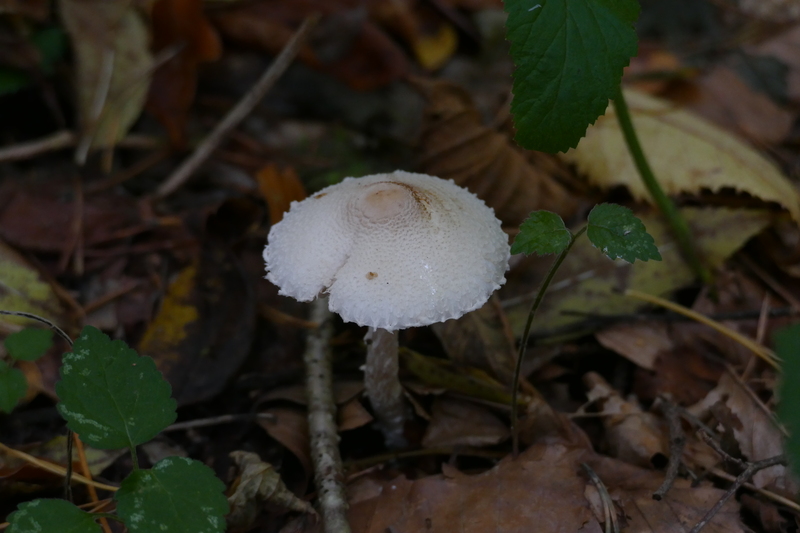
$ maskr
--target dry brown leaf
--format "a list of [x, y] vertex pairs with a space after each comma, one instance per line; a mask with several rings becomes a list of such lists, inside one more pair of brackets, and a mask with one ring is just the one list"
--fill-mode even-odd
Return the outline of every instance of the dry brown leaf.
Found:
[[[725, 407], [728, 420], [720, 420], [733, 434], [743, 455], [750, 461], [756, 461], [773, 457], [783, 453], [783, 436], [771, 414], [757, 404], [755, 400], [744, 388], [742, 384], [726, 372], [722, 376], [717, 387], [713, 390], [700, 402], [690, 408], [690, 412], [702, 419], [707, 418], [714, 408]], [[787, 491], [793, 495], [797, 490], [796, 483], [789, 477], [787, 467], [780, 465], [758, 471], [753, 477], [753, 484], [760, 488], [770, 487]]]
[[233, 493], [227, 498], [231, 509], [226, 518], [229, 526], [235, 529], [246, 531], [253, 525], [262, 509], [266, 506], [284, 511], [292, 511], [317, 515], [310, 503], [295, 496], [285, 485], [272, 465], [262, 461], [257, 454], [244, 451], [234, 451], [229, 454], [237, 465], [239, 472], [237, 477], [232, 485]]
[[652, 467], [654, 458], [658, 456], [667, 457], [669, 453], [664, 426], [656, 416], [641, 409], [639, 405], [624, 399], [597, 373], [591, 372], [583, 376], [584, 384], [588, 387], [587, 396], [590, 401], [596, 402], [598, 410], [606, 415], [601, 418], [605, 429], [610, 454], [628, 463], [644, 467]]
[[273, 419], [258, 419], [257, 423], [273, 438], [294, 454], [303, 466], [307, 480], [313, 476], [313, 469], [310, 449], [307, 417], [304, 412], [296, 409], [275, 407], [263, 411], [272, 415]]
[[451, 446], [464, 446], [479, 447], [497, 444], [508, 438], [509, 430], [501, 420], [486, 408], [467, 401], [444, 397], [439, 397], [434, 400], [432, 408], [432, 417], [422, 440], [422, 447], [431, 448]]
[[508, 384], [512, 382], [516, 356], [513, 334], [495, 293], [484, 306], [457, 319], [431, 325], [433, 330], [442, 344], [449, 358], [461, 367], [473, 367], [491, 372], [493, 376], [503, 383]]
[[434, 81], [417, 78], [413, 83], [429, 101], [424, 116], [423, 128], [418, 144], [417, 167], [420, 171], [454, 181], [477, 195], [492, 208], [505, 225], [516, 227], [534, 210], [545, 209], [555, 212], [565, 218], [570, 218], [576, 208], [576, 200], [550, 175], [530, 163], [507, 136], [484, 125], [470, 95], [461, 87], [446, 81]]
[[778, 59], [788, 66], [787, 83], [787, 96], [795, 102], [800, 102], [800, 23], [789, 28], [768, 39], [756, 46], [748, 47], [747, 51], [755, 54], [774, 57]]
[[[625, 94], [642, 145], [656, 176], [667, 195], [698, 193], [705, 189], [715, 192], [725, 188], [730, 188], [785, 207], [796, 221], [800, 221], [800, 198], [794, 186], [773, 163], [734, 136], [686, 111], [676, 108], [668, 102], [628, 89]], [[569, 151], [561, 157], [574, 164], [594, 183], [604, 188], [625, 185], [636, 199], [650, 201], [650, 197], [634, 165], [624, 141], [612, 106], [587, 132], [576, 148]]]
[[281, 169], [276, 165], [271, 163], [260, 169], [256, 174], [260, 194], [264, 197], [268, 204], [270, 217], [270, 224], [274, 225], [281, 221], [285, 212], [289, 210], [291, 202], [303, 200], [306, 196], [304, 187], [295, 170], [291, 167]]
[[758, 143], [780, 144], [789, 135], [794, 119], [794, 114], [778, 106], [765, 94], [754, 90], [731, 69], [724, 66], [717, 66], [698, 80], [700, 98], [689, 103], [688, 108], [727, 130], [738, 133]]
[[604, 348], [612, 350], [626, 358], [638, 366], [650, 370], [654, 370], [656, 361], [660, 352], [671, 350], [674, 345], [668, 333], [666, 323], [641, 323], [637, 324], [619, 323], [595, 333], [597, 339]]
[[[572, 448], [556, 442], [531, 447], [516, 459], [508, 457], [491, 470], [470, 476], [449, 470], [447, 475], [432, 476], [412, 481], [401, 476], [385, 483], [366, 476], [349, 487], [350, 510], [349, 518], [353, 533], [417, 532], [436, 533], [482, 533], [487, 532], [510, 533], [546, 533], [601, 533], [600, 517], [595, 516], [585, 495], [589, 482], [582, 473], [580, 463], [587, 462], [601, 478], [618, 506], [618, 516], [628, 522], [627, 532], [684, 532], [691, 528], [720, 497], [723, 491], [703, 486], [694, 488], [681, 479], [660, 503], [652, 500], [652, 493], [662, 482], [662, 474], [635, 467], [618, 460], [599, 456], [588, 450]], [[732, 501], [725, 505], [703, 531], [729, 533], [748, 531], [740, 522], [736, 503]]]
[[337, 414], [337, 419], [338, 429], [340, 432], [349, 430], [364, 426], [372, 422], [374, 417], [366, 410], [358, 398], [353, 398], [339, 407]]
[[149, 49], [149, 34], [141, 13], [130, 0], [60, 0], [59, 4], [62, 20], [71, 40], [76, 66], [75, 82], [78, 109], [81, 122], [82, 139], [78, 149], [91, 147], [102, 148], [112, 146], [125, 135], [143, 109], [149, 86], [153, 59]]

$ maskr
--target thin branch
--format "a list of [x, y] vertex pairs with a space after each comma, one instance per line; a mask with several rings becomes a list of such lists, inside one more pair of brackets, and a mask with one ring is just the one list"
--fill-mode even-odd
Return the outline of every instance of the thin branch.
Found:
[[330, 347], [332, 332], [331, 316], [326, 298], [318, 298], [312, 305], [311, 320], [319, 324], [319, 328], [309, 334], [303, 360], [306, 368], [306, 389], [308, 401], [308, 421], [310, 438], [311, 456], [314, 464], [315, 478], [325, 533], [351, 533], [346, 514], [348, 505], [343, 482], [344, 478], [339, 446], [338, 428], [336, 421], [336, 408], [333, 397], [332, 369]]
[[713, 518], [722, 508], [727, 502], [754, 474], [763, 469], [778, 465], [786, 464], [786, 458], [782, 454], [771, 458], [749, 463], [745, 469], [735, 480], [730, 488], [725, 493], [722, 497], [692, 529], [689, 533], [699, 533]]
[[686, 441], [685, 435], [682, 426], [680, 408], [673, 402], [663, 397], [658, 399], [660, 400], [660, 407], [668, 422], [669, 432], [669, 442], [670, 454], [664, 481], [657, 491], [654, 492], [652, 496], [654, 500], [660, 501], [671, 488], [677, 478], [681, 464], [683, 452]]
[[238, 422], [243, 421], [253, 421], [259, 419], [272, 420], [276, 417], [269, 413], [258, 413], [256, 414], [229, 414], [206, 418], [186, 421], [173, 424], [165, 428], [162, 432], [168, 432], [214, 426], [218, 425]]
[[190, 177], [208, 158], [232, 129], [236, 127], [256, 106], [290, 65], [319, 19], [318, 15], [312, 15], [305, 20], [270, 66], [256, 83], [193, 152], [169, 177], [156, 191], [156, 196], [162, 198], [171, 194], [187, 181]]
[[55, 331], [72, 347], [73, 342], [72, 339], [61, 329], [51, 321], [32, 313], [14, 311], [0, 310], [0, 315], [6, 315], [23, 317], [35, 320], [45, 324]]
[[61, 130], [49, 136], [32, 141], [13, 145], [0, 149], [0, 162], [6, 162], [30, 159], [38, 155], [52, 151], [68, 148], [74, 145], [76, 141], [76, 137], [73, 132], [66, 130]]

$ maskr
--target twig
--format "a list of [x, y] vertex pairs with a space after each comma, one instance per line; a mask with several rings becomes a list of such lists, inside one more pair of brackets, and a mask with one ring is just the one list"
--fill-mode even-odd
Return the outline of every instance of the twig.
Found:
[[256, 414], [230, 414], [181, 422], [173, 424], [165, 428], [162, 432], [168, 432], [206, 427], [243, 421], [252, 421], [257, 419], [274, 420], [274, 415], [267, 413], [258, 413]]
[[[93, 480], [90, 467], [89, 467], [83, 444], [78, 434], [73, 432], [72, 437], [77, 451], [83, 474], [88, 480]], [[87, 485], [87, 489], [90, 499], [93, 504], [97, 504], [99, 500], [95, 486]], [[106, 518], [100, 518], [99, 521], [104, 533], [112, 533]]]
[[[796, 513], [800, 513], [800, 504], [787, 498], [768, 490], [754, 486], [750, 483], [744, 483], [742, 487], [759, 494], [781, 505], [783, 505], [792, 510]], [[730, 482], [735, 482], [736, 477], [718, 468], [712, 468], [709, 472], [715, 476]]]
[[[9, 447], [0, 442], [0, 450], [8, 454], [21, 459], [42, 469], [60, 476], [66, 476], [67, 469], [59, 465], [39, 459], [26, 453]], [[86, 485], [91, 485], [97, 488], [113, 492], [119, 490], [118, 487], [97, 482], [89, 479], [79, 474], [72, 473], [72, 479]]]
[[620, 529], [613, 501], [604, 484], [600, 478], [587, 463], [581, 463], [581, 465], [587, 473], [590, 479], [597, 489], [603, 504], [604, 515], [605, 533], [619, 533]]
[[193, 152], [169, 177], [156, 191], [156, 196], [162, 198], [171, 194], [190, 178], [192, 174], [198, 169], [219, 145], [227, 134], [241, 122], [256, 106], [268, 91], [289, 66], [319, 19], [318, 14], [307, 17], [277, 57], [256, 83]]
[[331, 316], [326, 298], [318, 298], [312, 305], [311, 320], [321, 326], [309, 334], [304, 356], [308, 405], [308, 418], [311, 452], [325, 533], [350, 533], [350, 528], [346, 516], [348, 505], [343, 482], [344, 477], [339, 448], [339, 440], [336, 418], [336, 408], [333, 398], [331, 353], [329, 344], [332, 334]]
[[668, 422], [669, 432], [669, 442], [670, 454], [664, 480], [661, 486], [653, 493], [652, 498], [655, 500], [660, 501], [671, 488], [677, 478], [681, 464], [681, 461], [686, 440], [681, 421], [680, 412], [680, 408], [673, 402], [663, 397], [660, 397], [660, 407]]
[[733, 484], [720, 499], [692, 529], [689, 533], [699, 533], [713, 518], [722, 508], [725, 504], [736, 492], [740, 488], [757, 472], [763, 469], [782, 464], [786, 464], [786, 458], [782, 455], [754, 462], [750, 462], [743, 472], [737, 476]]
[[73, 132], [66, 130], [61, 130], [49, 136], [32, 141], [13, 145], [0, 149], [0, 162], [6, 162], [30, 159], [40, 154], [61, 149], [69, 148], [75, 144], [76, 138]]
[[14, 311], [0, 310], [0, 315], [6, 315], [23, 317], [35, 320], [45, 324], [55, 331], [71, 346], [73, 344], [72, 340], [65, 332], [52, 322], [46, 319], [32, 313]]
[[694, 320], [710, 327], [716, 331], [728, 337], [749, 349], [756, 355], [762, 359], [775, 369], [780, 369], [779, 359], [772, 351], [741, 334], [703, 315], [685, 307], [675, 303], [656, 296], [632, 289], [628, 289], [623, 294], [627, 296], [650, 303], [655, 304], [675, 312], [682, 314]]

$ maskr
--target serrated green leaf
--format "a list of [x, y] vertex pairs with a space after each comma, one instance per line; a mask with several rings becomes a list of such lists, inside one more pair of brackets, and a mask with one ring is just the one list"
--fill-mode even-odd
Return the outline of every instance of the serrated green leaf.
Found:
[[800, 324], [793, 324], [778, 331], [774, 337], [776, 354], [782, 359], [782, 379], [779, 396], [779, 403], [777, 412], [779, 420], [789, 429], [789, 436], [785, 445], [785, 449], [795, 473], [800, 475]]
[[95, 521], [91, 514], [83, 511], [68, 501], [57, 499], [39, 499], [20, 504], [17, 511], [8, 516], [9, 526], [7, 533], [99, 533], [103, 530]]
[[604, 113], [610, 99], [619, 85], [623, 69], [637, 52], [637, 38], [633, 24], [638, 17], [639, 7], [637, 0], [505, 0], [508, 38], [511, 43], [511, 56], [517, 68], [514, 74], [513, 100], [511, 108], [517, 130], [517, 142], [525, 148], [552, 152], [563, 151], [576, 146], [588, 126]]
[[78, 433], [84, 441], [97, 449], [114, 449], [132, 447], [150, 440], [176, 419], [176, 402], [170, 397], [171, 387], [158, 370], [152, 358], [140, 356], [121, 340], [114, 341], [95, 328], [87, 325], [75, 342], [72, 351], [64, 355], [60, 374], [62, 379], [56, 385], [56, 392], [60, 400], [58, 410], [67, 421], [68, 427]]
[[0, 361], [0, 411], [9, 413], [15, 408], [19, 401], [25, 394], [27, 390], [27, 381], [22, 371], [18, 369], [9, 367], [5, 362]]
[[572, 238], [572, 234], [566, 227], [561, 217], [554, 213], [547, 211], [533, 211], [522, 224], [511, 248], [511, 254], [523, 253], [527, 255], [535, 253], [541, 255], [560, 253], [568, 246]]
[[200, 462], [180, 457], [169, 457], [158, 462], [152, 469], [135, 471], [124, 480], [115, 496], [118, 514], [123, 520], [131, 533], [146, 533], [161, 531], [172, 533], [214, 533], [224, 531], [226, 526], [224, 518], [229, 509], [227, 500], [223, 493], [225, 486], [214, 474], [212, 470]]
[[5, 339], [4, 345], [13, 359], [28, 361], [34, 361], [46, 353], [49, 348], [53, 345], [53, 330], [36, 328], [28, 328], [11, 334]]
[[599, 204], [589, 213], [587, 235], [591, 243], [611, 259], [621, 258], [632, 264], [637, 259], [644, 261], [652, 259], [661, 260], [661, 256], [652, 236], [648, 234], [644, 224], [628, 208], [614, 204]]

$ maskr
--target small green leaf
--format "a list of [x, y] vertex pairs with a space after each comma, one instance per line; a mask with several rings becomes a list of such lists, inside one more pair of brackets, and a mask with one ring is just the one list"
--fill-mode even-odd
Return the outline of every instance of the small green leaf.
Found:
[[0, 411], [10, 413], [16, 406], [21, 398], [24, 397], [27, 390], [27, 384], [26, 379], [22, 371], [18, 369], [9, 367], [5, 362], [0, 361]]
[[4, 342], [5, 347], [13, 359], [28, 361], [34, 361], [46, 353], [49, 348], [53, 345], [53, 330], [36, 328], [28, 328], [9, 335]]
[[568, 246], [572, 238], [572, 234], [566, 227], [563, 221], [557, 214], [547, 211], [534, 211], [529, 216], [520, 226], [520, 230], [511, 248], [511, 254], [523, 253], [527, 255], [535, 253], [541, 255], [560, 253]]
[[800, 324], [794, 324], [777, 331], [774, 337], [776, 354], [783, 360], [782, 371], [782, 380], [779, 393], [778, 418], [790, 432], [785, 447], [790, 463], [796, 474], [800, 475]]
[[200, 462], [180, 457], [169, 457], [157, 463], [151, 470], [136, 470], [123, 481], [119, 491], [114, 495], [117, 502], [117, 512], [123, 520], [131, 533], [148, 533], [162, 531], [173, 533], [212, 533], [224, 531], [226, 526], [224, 516], [229, 510], [227, 499], [223, 493], [225, 486], [214, 474], [212, 470]]
[[57, 499], [38, 499], [18, 505], [18, 510], [8, 516], [9, 526], [7, 533], [99, 533], [103, 530], [95, 521], [91, 514], [83, 511], [68, 501]]
[[594, 207], [588, 217], [587, 235], [592, 244], [613, 260], [619, 257], [632, 264], [636, 259], [644, 261], [651, 259], [661, 260], [661, 256], [652, 237], [648, 234], [644, 225], [628, 208], [614, 204], [601, 204]]
[[589, 125], [605, 112], [609, 101], [620, 83], [623, 69], [637, 52], [637, 36], [633, 25], [638, 16], [639, 6], [637, 0], [505, 0], [505, 8], [508, 13], [507, 28], [512, 59], [516, 66], [511, 109], [518, 132], [516, 139], [524, 148], [553, 152], [575, 147]]
[[171, 387], [158, 370], [152, 358], [140, 356], [124, 342], [119, 340], [114, 341], [95, 328], [87, 325], [73, 345], [73, 351], [64, 355], [60, 374], [62, 379], [56, 385], [56, 392], [60, 400], [58, 410], [67, 421], [68, 427], [79, 434], [83, 440], [95, 448], [106, 449], [115, 449], [132, 447], [150, 440], [176, 419], [176, 402], [170, 397]]

